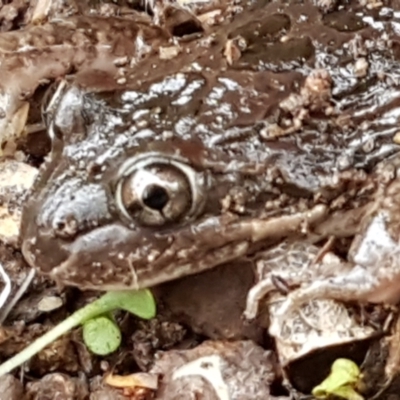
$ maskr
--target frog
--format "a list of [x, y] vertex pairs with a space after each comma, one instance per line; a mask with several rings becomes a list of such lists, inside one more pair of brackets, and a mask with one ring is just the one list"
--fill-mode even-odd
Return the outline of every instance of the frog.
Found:
[[[400, 291], [396, 284], [388, 295], [384, 290], [388, 281], [396, 283], [400, 274], [392, 255], [399, 242], [396, 216], [399, 152], [400, 148], [395, 139], [398, 127], [397, 109], [398, 85], [397, 81], [396, 22], [391, 8], [369, 9], [354, 1], [342, 6], [333, 13], [325, 14], [313, 2], [252, 1], [224, 23], [179, 42], [174, 58], [161, 60], [161, 53], [151, 52], [144, 58], [124, 67], [123, 81], [101, 71], [90, 69], [64, 79], [57, 89], [45, 119], [52, 142], [52, 149], [26, 202], [21, 227], [22, 252], [30, 265], [59, 284], [76, 286], [83, 290], [120, 290], [146, 288], [211, 269], [234, 260], [251, 259], [283, 242], [306, 242], [319, 244], [330, 238], [351, 240], [348, 263], [355, 266], [350, 274], [339, 277], [318, 277], [290, 294], [283, 312], [314, 296], [384, 302], [394, 300]], [[248, 302], [261, 301], [253, 295]]]

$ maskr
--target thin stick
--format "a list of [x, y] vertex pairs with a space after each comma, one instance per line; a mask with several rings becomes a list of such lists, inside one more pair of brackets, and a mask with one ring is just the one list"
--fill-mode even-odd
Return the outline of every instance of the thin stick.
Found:
[[0, 309], [1, 309], [9, 297], [11, 292], [11, 281], [9, 276], [4, 269], [3, 265], [0, 262], [0, 274], [5, 284], [5, 286], [3, 290], [0, 295]]
[[[6, 319], [10, 312], [13, 308], [15, 305], [25, 293], [34, 278], [35, 274], [35, 269], [31, 268], [27, 276], [20, 287], [19, 288], [10, 302], [5, 308], [1, 310], [0, 315], [0, 324], [2, 324]], [[4, 303], [0, 303], [0, 310]], [[9, 290], [11, 293], [11, 281], [10, 284]], [[0, 298], [3, 296], [3, 292]], [[8, 294], [7, 299], [9, 295], [10, 294]]]

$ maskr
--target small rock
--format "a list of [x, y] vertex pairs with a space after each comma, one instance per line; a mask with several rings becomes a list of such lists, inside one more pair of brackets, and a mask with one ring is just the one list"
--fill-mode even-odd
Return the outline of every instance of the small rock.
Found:
[[184, 351], [172, 350], [161, 355], [150, 372], [163, 376], [156, 398], [161, 400], [189, 400], [193, 399], [200, 400], [222, 400], [226, 399], [237, 400], [269, 399], [271, 385], [275, 379], [275, 362], [272, 352], [264, 350], [251, 341], [239, 341], [235, 342], [219, 341], [208, 341], [193, 349]]
[[338, 0], [314, 0], [314, 4], [323, 12], [326, 13], [334, 11], [336, 9], [338, 2]]
[[1, 398], [9, 400], [20, 400], [23, 394], [23, 390], [21, 382], [11, 375], [6, 375], [0, 378], [0, 388]]
[[178, 46], [161, 47], [159, 49], [159, 56], [161, 60], [169, 60], [174, 58], [181, 52], [181, 48]]
[[125, 57], [120, 57], [115, 59], [114, 61], [114, 65], [118, 67], [124, 66], [128, 64], [129, 60], [127, 56], [123, 56]]
[[117, 79], [117, 83], [120, 85], [124, 85], [127, 81], [128, 80], [124, 77], [119, 78]]
[[72, 378], [59, 373], [55, 373], [53, 374], [49, 374], [45, 376], [39, 381], [27, 384], [27, 398], [33, 400], [45, 400], [49, 399], [66, 400], [83, 400], [88, 398], [88, 389], [86, 383], [76, 378]]
[[364, 58], [360, 58], [358, 59], [357, 59], [354, 65], [353, 71], [355, 76], [359, 78], [365, 77], [367, 74], [369, 65], [366, 59]]
[[25, 193], [30, 189], [37, 174], [38, 170], [24, 163], [8, 159], [0, 163], [0, 240], [5, 244], [16, 246], [18, 245], [18, 240], [23, 202]]
[[183, 340], [187, 332], [180, 324], [160, 320], [156, 318], [149, 321], [141, 321], [139, 324], [139, 329], [136, 330], [132, 337], [133, 347], [132, 355], [140, 369], [144, 371], [149, 369], [150, 365], [153, 364], [156, 351], [169, 349]]
[[393, 142], [397, 144], [400, 144], [400, 130], [398, 133], [397, 131], [393, 138]]
[[42, 298], [38, 304], [38, 310], [44, 312], [49, 312], [61, 307], [63, 304], [63, 302], [61, 298], [57, 296], [46, 296]]
[[30, 370], [43, 374], [46, 372], [60, 371], [59, 372], [73, 373], [78, 372], [80, 368], [74, 346], [67, 334], [53, 342], [34, 357], [32, 359], [30, 363]]

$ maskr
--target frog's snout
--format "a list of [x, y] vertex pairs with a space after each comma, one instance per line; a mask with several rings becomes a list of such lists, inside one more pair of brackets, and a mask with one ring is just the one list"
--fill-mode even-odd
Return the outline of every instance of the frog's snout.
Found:
[[75, 218], [73, 213], [69, 211], [60, 213], [59, 208], [53, 207], [46, 201], [43, 207], [41, 202], [35, 199], [31, 199], [24, 209], [21, 230], [21, 250], [24, 257], [30, 266], [46, 274], [50, 273], [53, 269], [65, 261], [68, 257], [68, 250], [67, 245], [72, 241], [77, 233]]
[[40, 236], [36, 234], [34, 235], [23, 238], [21, 249], [24, 257], [28, 264], [32, 267], [39, 270], [44, 273], [49, 273], [57, 266], [63, 263], [68, 256], [65, 250], [48, 237]]

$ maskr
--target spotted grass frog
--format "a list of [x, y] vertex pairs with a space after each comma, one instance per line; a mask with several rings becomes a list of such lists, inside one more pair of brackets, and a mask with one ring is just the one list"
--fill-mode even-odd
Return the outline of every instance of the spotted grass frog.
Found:
[[57, 90], [45, 119], [54, 147], [25, 206], [22, 227], [22, 250], [29, 264], [58, 282], [86, 289], [114, 290], [147, 287], [200, 272], [233, 260], [252, 257], [285, 241], [320, 243], [329, 238], [354, 240], [345, 259], [354, 266], [350, 273], [334, 277], [318, 277], [291, 295], [287, 307], [314, 296], [384, 302], [394, 300], [400, 292], [397, 255], [400, 239], [397, 213], [399, 201], [399, 147], [397, 143], [400, 88], [399, 84], [396, 10], [385, 7], [371, 9], [352, 1], [326, 14], [311, 2], [280, 1], [246, 4], [246, 9], [220, 25], [175, 43], [175, 55], [166, 60], [156, 51], [149, 52], [141, 59], [123, 66], [123, 80], [98, 69], [82, 68], [78, 74], [65, 80]]

